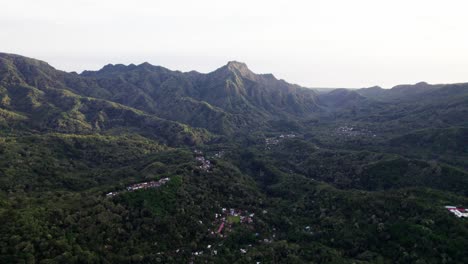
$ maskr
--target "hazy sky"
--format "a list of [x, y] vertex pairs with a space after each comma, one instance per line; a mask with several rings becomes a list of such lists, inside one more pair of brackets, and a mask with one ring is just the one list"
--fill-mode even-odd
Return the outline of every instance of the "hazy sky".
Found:
[[209, 72], [223, 65], [230, 60], [244, 61], [256, 73], [272, 73], [278, 78], [309, 87], [366, 87], [376, 85], [387, 87], [402, 83], [412, 83], [423, 81], [439, 83], [468, 82], [468, 0], [310, 0], [306, 1], [292, 0], [284, 1], [264, 0], [127, 0], [0, 0], [0, 52], [15, 53], [47, 61], [56, 68], [68, 71], [96, 70], [109, 63], [137, 64], [145, 61], [175, 70]]

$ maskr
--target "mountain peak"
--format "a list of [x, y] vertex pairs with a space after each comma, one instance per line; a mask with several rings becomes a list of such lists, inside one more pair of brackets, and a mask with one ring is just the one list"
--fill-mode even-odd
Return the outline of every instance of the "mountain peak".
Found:
[[230, 73], [228, 74], [234, 73], [241, 76], [245, 78], [254, 79], [256, 78], [256, 75], [249, 69], [245, 63], [236, 61], [229, 61], [226, 65], [220, 68], [216, 71], [214, 72], [219, 72]]
[[246, 64], [242, 62], [234, 61], [229, 61], [226, 66], [227, 67], [230, 69], [235, 69], [239, 70], [246, 69], [248, 70], [248, 68]]
[[127, 68], [127, 66], [123, 64], [112, 64], [110, 63], [102, 67], [99, 71], [104, 72], [110, 72], [126, 70]]
[[139, 63], [138, 67], [143, 68], [151, 68], [155, 66], [153, 65], [148, 62], [144, 62], [140, 64]]
[[0, 51], [0, 57], [4, 62], [8, 61], [12, 64], [17, 66], [26, 65], [38, 67], [45, 69], [51, 70], [55, 70], [56, 69], [51, 66], [47, 63], [47, 62], [32, 58], [26, 57], [20, 55], [7, 53], [1, 53]]
[[425, 90], [432, 87], [432, 85], [431, 85], [426, 82], [421, 81], [413, 85], [409, 84], [398, 85], [393, 87], [392, 88], [392, 89], [399, 90], [406, 90], [410, 89], [413, 90], [417, 90], [421, 89]]

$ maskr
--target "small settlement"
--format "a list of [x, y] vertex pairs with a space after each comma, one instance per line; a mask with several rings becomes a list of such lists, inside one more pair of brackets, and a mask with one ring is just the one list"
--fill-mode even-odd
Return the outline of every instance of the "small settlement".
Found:
[[234, 224], [242, 224], [249, 225], [253, 223], [254, 213], [250, 213], [242, 210], [230, 208], [229, 210], [226, 208], [222, 208], [220, 213], [215, 213], [215, 218], [213, 224], [214, 229], [208, 229], [210, 235], [222, 237], [226, 237], [229, 232], [231, 232], [232, 228]]
[[[170, 178], [162, 178], [161, 180], [155, 181], [144, 182], [131, 185], [126, 187], [126, 191], [132, 192], [137, 190], [144, 189], [157, 188], [165, 184], [170, 181]], [[115, 192], [110, 192], [105, 195], [108, 197], [113, 197], [125, 191], [117, 191]]]
[[194, 151], [195, 157], [196, 162], [197, 160], [198, 166], [199, 168], [204, 171], [208, 171], [212, 168], [212, 164], [210, 160], [205, 158], [202, 151], [198, 150], [196, 150]]
[[[274, 233], [266, 236], [264, 239], [261, 234], [255, 231], [256, 229], [254, 222], [255, 213], [251, 213], [246, 210], [231, 208], [220, 208], [219, 212], [214, 214], [214, 219], [209, 226], [207, 237], [215, 244], [207, 244], [199, 248], [195, 251], [191, 252], [192, 256], [192, 261], [197, 257], [201, 257], [204, 255], [218, 255], [218, 251], [222, 248], [224, 244], [223, 240], [229, 237], [230, 233], [234, 231], [238, 227], [246, 228], [252, 232], [257, 239], [257, 243], [271, 244], [276, 238], [276, 229], [274, 226], [272, 229]], [[242, 244], [238, 249], [241, 254], [247, 254], [247, 252], [256, 246], [253, 244]], [[201, 226], [204, 223], [200, 220], [198, 220]], [[263, 214], [267, 214], [267, 211], [263, 209]], [[178, 253], [179, 249], [175, 251]], [[254, 263], [260, 263], [259, 261]]]
[[341, 126], [335, 129], [334, 134], [341, 137], [356, 137], [360, 136], [369, 137], [376, 137], [377, 135], [370, 130], [366, 128], [358, 128], [346, 125], [345, 126]]
[[266, 149], [270, 149], [270, 146], [278, 145], [282, 140], [286, 139], [295, 138], [296, 136], [295, 134], [291, 133], [289, 134], [282, 134], [278, 136], [275, 137], [265, 138]]
[[448, 211], [452, 213], [456, 216], [460, 218], [468, 218], [468, 209], [460, 207], [450, 206], [445, 206], [445, 207]]

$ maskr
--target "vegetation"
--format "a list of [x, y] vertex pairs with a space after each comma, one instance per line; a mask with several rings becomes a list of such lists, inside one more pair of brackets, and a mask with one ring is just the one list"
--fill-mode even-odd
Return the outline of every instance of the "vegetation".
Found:
[[[467, 84], [400, 86], [390, 90], [372, 88], [353, 91], [341, 89], [321, 94], [276, 79], [270, 75], [255, 75], [243, 63], [233, 62], [209, 74], [175, 72], [151, 65], [109, 65], [98, 71], [79, 74], [61, 72], [43, 62], [11, 54], [0, 54], [0, 263], [361, 263], [464, 263], [468, 256], [468, 222], [449, 213], [443, 206], [468, 206]], [[230, 229], [220, 229], [220, 213], [223, 209], [253, 213], [251, 224], [243, 222], [240, 215], [228, 215], [225, 223]], [[135, 184], [163, 179], [170, 179], [165, 185], [136, 190], [126, 189]], [[197, 157], [204, 157], [205, 168]]]

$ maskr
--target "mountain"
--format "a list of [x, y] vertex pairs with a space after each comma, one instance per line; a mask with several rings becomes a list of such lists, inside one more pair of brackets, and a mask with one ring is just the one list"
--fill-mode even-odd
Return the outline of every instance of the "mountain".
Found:
[[244, 63], [234, 62], [229, 62], [228, 64], [207, 75], [202, 77], [198, 86], [201, 87], [201, 98], [219, 107], [223, 107], [228, 111], [236, 113], [241, 113], [255, 111], [257, 115], [268, 116], [302, 116], [312, 113], [318, 109], [316, 101], [316, 94], [312, 90], [303, 88], [299, 86], [290, 84], [282, 80], [277, 80], [272, 74], [267, 74], [257, 75], [250, 71]]
[[279, 80], [270, 74], [255, 74], [244, 63], [232, 61], [210, 73], [174, 71], [147, 63], [136, 65], [109, 64], [97, 71], [85, 71], [80, 74], [57, 70], [45, 62], [17, 55], [0, 53], [0, 263], [464, 263], [468, 255], [468, 222], [448, 211], [445, 206], [468, 207], [468, 133], [468, 84], [431, 85], [424, 83], [397, 86], [393, 88], [339, 89], [318, 92]]
[[[203, 127], [218, 133], [227, 133], [238, 127], [246, 129], [254, 124], [260, 125], [269, 119], [303, 116], [317, 110], [316, 96], [313, 91], [278, 80], [271, 75], [257, 75], [250, 71], [245, 64], [237, 62], [229, 62], [228, 64], [208, 74], [202, 74], [194, 72], [185, 73], [173, 72], [163, 68], [145, 64], [134, 66], [108, 66], [97, 72], [84, 72], [81, 76], [94, 78], [99, 87], [108, 92], [108, 96], [89, 94], [95, 96], [105, 98], [152, 113], [156, 113], [162, 117], [177, 121], [186, 122], [192, 126]], [[86, 93], [81, 87], [69, 85], [74, 89]], [[119, 90], [115, 87], [121, 87], [128, 90]]]
[[401, 100], [405, 101], [408, 100], [413, 100], [419, 96], [439, 89], [445, 86], [441, 84], [436, 85], [432, 85], [425, 82], [420, 82], [413, 85], [398, 85], [389, 89], [384, 89], [378, 86], [374, 87], [358, 89], [355, 91], [363, 96], [377, 100], [384, 101], [392, 101]]
[[431, 85], [423, 82], [413, 85], [400, 85], [387, 90], [379, 87], [374, 87], [355, 90], [337, 89], [317, 96], [327, 110], [328, 118], [332, 117], [333, 122], [358, 122], [372, 128], [393, 134], [408, 131], [432, 128], [445, 128], [449, 126], [466, 126], [468, 110], [468, 83], [437, 85]]
[[350, 90], [342, 88], [343, 89], [336, 89], [327, 93], [320, 95], [321, 102], [325, 103], [325, 104], [334, 108], [341, 108], [348, 107], [352, 105], [354, 105], [363, 104], [366, 100], [366, 98], [362, 96], [358, 93], [352, 90]]
[[250, 71], [245, 64], [237, 62], [230, 62], [226, 65], [208, 74], [202, 74], [194, 72], [184, 73], [145, 63], [138, 65], [107, 65], [100, 70], [95, 72], [85, 71], [79, 75], [56, 70], [44, 62], [34, 60], [15, 55], [2, 54], [3, 64], [6, 69], [2, 78], [10, 84], [16, 80], [20, 80], [30, 86], [40, 89], [51, 88], [64, 89], [83, 96], [107, 100], [111, 101], [171, 120], [186, 123], [192, 126], [206, 128], [213, 132], [220, 133], [229, 133], [240, 129], [247, 129], [252, 126], [265, 124], [268, 120], [303, 117], [319, 110], [314, 91], [276, 79], [272, 74], [257, 75]]
[[25, 127], [29, 129], [47, 132], [76, 133], [92, 133], [117, 130], [135, 130], [155, 138], [164, 143], [175, 144], [194, 144], [210, 138], [209, 133], [200, 129], [191, 129], [186, 125], [162, 119], [156, 116], [148, 114], [136, 109], [110, 101], [79, 95], [67, 89], [65, 85], [73, 75], [56, 70], [44, 62], [34, 60], [14, 55], [1, 54], [0, 59], [0, 84], [1, 120], [4, 126], [21, 129]]
[[[214, 133], [227, 134], [267, 129], [272, 122], [282, 122], [288, 120], [305, 121], [320, 118], [354, 118], [378, 121], [386, 120], [393, 121], [402, 118], [406, 119], [421, 112], [437, 112], [435, 123], [450, 122], [455, 125], [463, 123], [462, 115], [466, 113], [463, 106], [467, 99], [466, 84], [442, 85], [431, 85], [424, 83], [397, 86], [391, 89], [384, 89], [377, 87], [357, 90], [337, 89], [327, 93], [317, 94], [312, 90], [278, 80], [272, 74], [256, 74], [249, 70], [246, 64], [233, 61], [211, 73], [203, 74], [195, 72], [184, 73], [145, 63], [138, 65], [107, 65], [98, 71], [85, 71], [81, 74], [69, 73], [57, 70], [46, 63], [16, 55], [2, 54], [2, 72], [1, 77], [4, 95], [6, 86], [27, 85], [36, 89], [31, 95], [47, 89], [56, 89], [84, 97], [105, 100], [138, 110], [145, 114], [168, 120], [183, 123], [193, 127], [205, 128]], [[10, 111], [6, 107], [1, 113], [9, 118], [21, 118]], [[7, 95], [1, 102], [6, 106], [8, 99]]]

